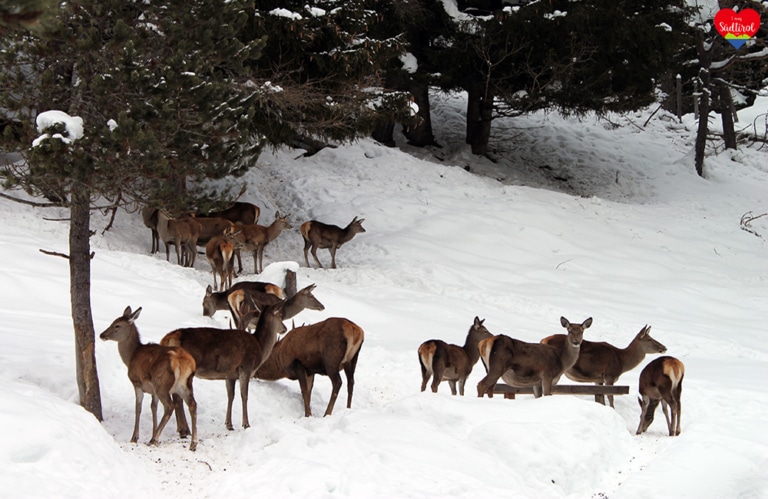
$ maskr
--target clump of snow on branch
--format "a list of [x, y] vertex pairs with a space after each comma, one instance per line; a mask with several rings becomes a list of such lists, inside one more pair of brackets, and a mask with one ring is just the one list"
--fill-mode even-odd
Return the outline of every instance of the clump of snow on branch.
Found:
[[[53, 138], [58, 139], [67, 144], [69, 144], [78, 139], [83, 137], [83, 120], [79, 117], [74, 117], [62, 111], [54, 110], [50, 110], [39, 114], [36, 119], [37, 131], [42, 134], [34, 140], [32, 146], [37, 147], [45, 140]], [[44, 131], [53, 127], [58, 124], [63, 124], [65, 129], [65, 134], [57, 133], [51, 134]]]

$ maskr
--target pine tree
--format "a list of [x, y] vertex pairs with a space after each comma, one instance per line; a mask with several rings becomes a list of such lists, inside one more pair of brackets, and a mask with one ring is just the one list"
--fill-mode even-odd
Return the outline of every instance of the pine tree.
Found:
[[[114, 206], [153, 203], [175, 209], [203, 207], [221, 198], [226, 192], [208, 190], [203, 181], [243, 173], [255, 160], [263, 144], [259, 128], [272, 91], [251, 78], [250, 70], [264, 46], [264, 40], [242, 34], [251, 17], [247, 2], [235, 0], [223, 3], [197, 0], [128, 3], [117, 0], [84, 0], [62, 3], [46, 25], [30, 33], [11, 29], [1, 41], [4, 69], [0, 77], [0, 107], [6, 115], [4, 150], [20, 152], [25, 161], [3, 167], [1, 174], [6, 188], [17, 188], [50, 201], [46, 204], [67, 207], [70, 213], [69, 262], [78, 383], [81, 404], [101, 420], [101, 405], [93, 345], [94, 332], [90, 300], [90, 212], [96, 200]], [[39, 111], [58, 110], [83, 119], [84, 136], [73, 142], [50, 138], [31, 148], [32, 139], [44, 132], [63, 131], [58, 124], [53, 129], [37, 131], [34, 120]]]

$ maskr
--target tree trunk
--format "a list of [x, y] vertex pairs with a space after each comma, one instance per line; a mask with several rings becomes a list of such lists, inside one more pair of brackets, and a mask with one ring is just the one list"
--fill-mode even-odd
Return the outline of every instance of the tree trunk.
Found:
[[373, 131], [371, 135], [373, 139], [386, 146], [390, 147], [394, 147], [396, 144], [393, 136], [394, 132], [395, 123], [391, 121], [384, 124], [377, 126]]
[[103, 421], [99, 382], [95, 354], [95, 334], [92, 316], [90, 293], [91, 278], [90, 273], [90, 201], [89, 190], [85, 187], [75, 185], [72, 190], [70, 212], [69, 251], [71, 308], [75, 337], [76, 373], [81, 405], [95, 416], [99, 421]]
[[490, 134], [493, 110], [493, 96], [488, 94], [482, 84], [478, 83], [470, 84], [468, 91], [467, 124], [467, 135], [466, 142], [471, 145], [471, 150], [473, 154], [481, 156], [487, 156], [488, 152], [488, 145]]
[[438, 145], [435, 140], [431, 120], [431, 116], [429, 94], [429, 86], [425, 83], [417, 82], [413, 82], [410, 87], [410, 93], [414, 96], [414, 101], [418, 108], [419, 124], [407, 127], [404, 133], [408, 140], [409, 144], [419, 147]]
[[723, 130], [723, 137], [726, 149], [737, 149], [737, 144], [734, 121], [733, 112], [732, 98], [730, 90], [728, 86], [722, 83], [718, 84], [719, 90], [719, 111], [721, 115]]
[[703, 167], [708, 129], [709, 101], [709, 90], [707, 85], [702, 85], [701, 93], [699, 99], [699, 120], [695, 144], [695, 166], [697, 174], [703, 178]]

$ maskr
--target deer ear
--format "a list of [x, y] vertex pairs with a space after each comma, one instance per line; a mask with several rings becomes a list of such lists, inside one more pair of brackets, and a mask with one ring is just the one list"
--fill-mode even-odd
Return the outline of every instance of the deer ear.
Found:
[[213, 291], [211, 285], [208, 285], [206, 289], [206, 297], [211, 296]]
[[130, 306], [127, 306], [123, 313], [123, 315], [122, 317], [126, 319], [129, 319], [132, 313], [131, 308]]
[[138, 318], [141, 312], [142, 308], [141, 306], [132, 313], [134, 314], [130, 314], [130, 307], [129, 307], [125, 310], [129, 312], [130, 317], [128, 317], [128, 322], [132, 323]]
[[567, 328], [570, 323], [569, 322], [565, 317], [561, 316], [560, 320], [562, 327]]
[[582, 325], [583, 325], [584, 328], [589, 328], [592, 324], [593, 320], [592, 317], [590, 317], [584, 321]]

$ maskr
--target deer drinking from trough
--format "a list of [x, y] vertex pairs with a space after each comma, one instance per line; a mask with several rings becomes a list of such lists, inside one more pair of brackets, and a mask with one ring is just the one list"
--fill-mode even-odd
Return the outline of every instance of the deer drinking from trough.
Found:
[[567, 340], [561, 348], [539, 343], [530, 343], [511, 338], [505, 335], [497, 335], [480, 341], [479, 346], [480, 353], [487, 370], [487, 375], [477, 385], [479, 398], [486, 394], [492, 398], [495, 383], [500, 377], [510, 386], [532, 386], [536, 398], [552, 394], [552, 388], [559, 380], [564, 371], [569, 368], [577, 361], [585, 329], [592, 325], [592, 317], [579, 324], [572, 324], [565, 317], [561, 317], [561, 325], [568, 330]]
[[[118, 342], [118, 351], [128, 370], [128, 376], [134, 387], [135, 393], [135, 421], [131, 442], [136, 443], [139, 437], [139, 424], [144, 392], [152, 395], [151, 407], [153, 423], [152, 437], [148, 444], [156, 445], [160, 436], [170, 417], [175, 405], [177, 409], [177, 425], [180, 436], [183, 438], [189, 435], [189, 428], [183, 415], [182, 399], [187, 404], [190, 414], [192, 434], [189, 450], [194, 451], [198, 445], [197, 430], [197, 405], [193, 395], [193, 379], [196, 369], [195, 359], [182, 348], [152, 344], [142, 344], [135, 322], [141, 311], [141, 307], [132, 313], [130, 306], [125, 309], [123, 315], [114, 320], [111, 325], [99, 335], [102, 340], [112, 340]], [[157, 409], [158, 399], [163, 406], [164, 411], [161, 421], [157, 424]]]
[[318, 323], [294, 328], [275, 344], [271, 354], [258, 370], [255, 377], [265, 380], [275, 380], [286, 378], [299, 381], [306, 417], [311, 416], [310, 400], [315, 374], [328, 376], [332, 384], [332, 393], [324, 415], [331, 415], [343, 381], [339, 373], [343, 368], [347, 381], [347, 408], [351, 408], [354, 383], [354, 375], [361, 347], [364, 340], [364, 331], [351, 321], [344, 318], [330, 318]]
[[459, 394], [463, 397], [465, 383], [480, 355], [478, 347], [480, 340], [493, 336], [483, 325], [484, 321], [475, 316], [474, 322], [468, 332], [463, 346], [450, 344], [438, 339], [429, 340], [421, 344], [418, 349], [418, 354], [422, 375], [421, 392], [425, 391], [429, 378], [433, 377], [431, 388], [432, 392], [437, 393], [440, 382], [444, 380], [448, 382], [453, 396], [457, 394], [457, 381]]
[[[282, 318], [282, 303], [266, 308], [260, 316], [256, 329], [253, 333], [235, 329], [220, 329], [204, 327], [178, 329], [168, 333], [161, 339], [161, 345], [181, 347], [189, 352], [197, 364], [196, 376], [203, 379], [216, 380], [225, 380], [228, 400], [225, 421], [225, 425], [228, 430], [233, 430], [231, 414], [235, 390], [235, 383], [239, 380], [242, 409], [242, 427], [246, 428], [250, 427], [247, 408], [249, 380], [255, 376], [257, 370], [269, 356], [273, 349], [278, 335], [286, 331]], [[179, 417], [179, 405], [177, 404], [177, 417]]]
[[[613, 386], [623, 373], [633, 369], [642, 362], [647, 354], [666, 353], [666, 347], [650, 336], [651, 327], [646, 325], [637, 334], [626, 348], [618, 348], [606, 342], [593, 342], [583, 339], [578, 358], [575, 364], [564, 372], [568, 379], [578, 382], [590, 382], [599, 385]], [[565, 344], [566, 336], [561, 334], [550, 336], [541, 340], [541, 343], [560, 348]], [[605, 396], [601, 394], [595, 394], [595, 401], [605, 405]], [[614, 408], [614, 395], [608, 395], [609, 405]]]
[[[292, 228], [288, 219], [289, 215], [281, 216], [277, 210], [272, 224], [268, 226], [253, 224], [248, 225], [242, 224], [235, 224], [240, 233], [239, 237], [243, 249], [252, 251], [254, 262], [254, 273], [259, 273], [263, 272], [263, 256], [265, 247], [274, 240], [284, 231]], [[240, 271], [243, 269], [240, 264]]]
[[337, 249], [350, 240], [358, 233], [366, 232], [362, 225], [363, 219], [359, 219], [355, 218], [343, 229], [335, 225], [331, 225], [316, 221], [308, 221], [303, 223], [300, 227], [300, 231], [305, 243], [303, 251], [305, 260], [307, 267], [311, 267], [308, 260], [308, 251], [309, 249], [319, 268], [323, 267], [316, 254], [317, 249], [329, 249], [332, 259], [331, 266], [332, 270], [336, 268], [335, 256]]
[[[646, 431], [654, 419], [654, 414], [659, 402], [661, 402], [667, 425], [669, 436], [678, 436], [681, 432], [681, 399], [682, 383], [684, 376], [684, 364], [679, 360], [670, 356], [662, 356], [649, 363], [641, 372], [639, 380], [639, 394], [638, 401], [641, 408], [640, 422], [636, 434], [641, 434]], [[668, 405], [671, 410], [671, 419], [668, 413]]]

